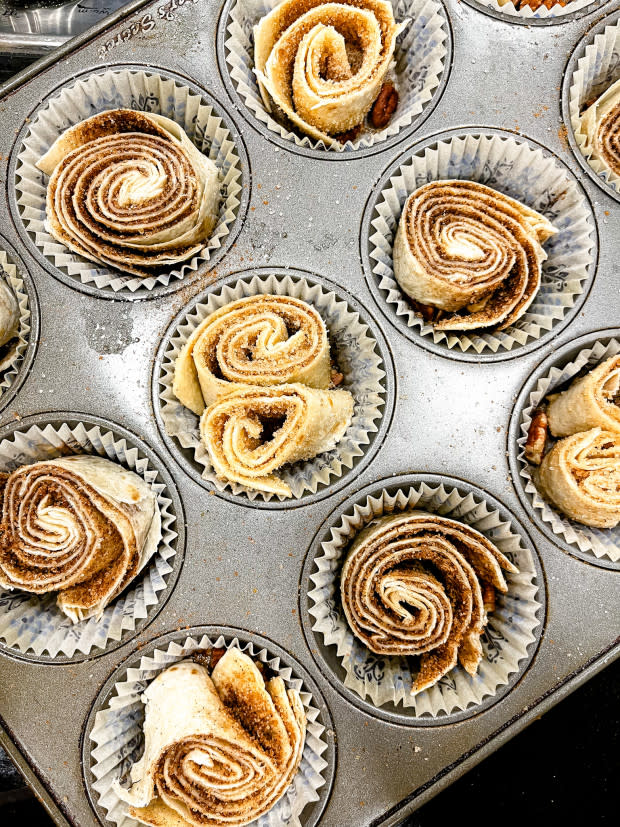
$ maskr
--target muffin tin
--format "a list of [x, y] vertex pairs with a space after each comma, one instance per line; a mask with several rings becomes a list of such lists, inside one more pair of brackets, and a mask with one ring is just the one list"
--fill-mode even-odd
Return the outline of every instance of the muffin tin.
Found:
[[[11, 253], [26, 283], [34, 282], [31, 339], [19, 379], [0, 402], [0, 440], [39, 421], [87, 420], [129, 436], [145, 448], [172, 488], [177, 533], [186, 538], [182, 570], [169, 575], [165, 602], [114, 646], [92, 651], [78, 661], [1, 648], [0, 735], [47, 804], [56, 822], [84, 827], [107, 823], [92, 790], [90, 725], [124, 670], [155, 648], [197, 633], [233, 635], [268, 649], [307, 681], [324, 717], [329, 780], [301, 823], [340, 827], [344, 812], [351, 827], [395, 824], [619, 654], [614, 608], [618, 573], [594, 556], [575, 552], [539, 518], [519, 477], [518, 422], [530, 384], [558, 358], [617, 334], [618, 287], [614, 275], [620, 251], [617, 202], [590, 177], [583, 176], [561, 113], [561, 88], [568, 57], [583, 48], [587, 29], [617, 23], [618, 2], [592, 3], [565, 15], [524, 20], [490, 12], [488, 4], [445, 0], [447, 59], [440, 83], [414, 123], [372, 146], [335, 153], [301, 146], [258, 124], [234, 89], [224, 51], [229, 3], [200, 0], [137, 0], [122, 11], [10, 82], [0, 97], [3, 125], [0, 156], [8, 161], [0, 194], [1, 247]], [[503, 686], [463, 709], [443, 713], [379, 706], [344, 687], [333, 647], [316, 634], [308, 596], [315, 555], [334, 519], [369, 494], [422, 484], [460, 493], [472, 507], [495, 509], [509, 522], [533, 561], [537, 606], [526, 653]], [[271, 274], [317, 282], [358, 313], [374, 337], [385, 374], [385, 396], [377, 429], [352, 468], [309, 496], [283, 504], [215, 488], [201, 477], [191, 454], [166, 433], [158, 407], [161, 370], [174, 328], [196, 303], [227, 286]], [[23, 221], [13, 183], [22, 140], [45, 103], [80, 78], [116, 69], [167, 75], [214, 104], [238, 146], [243, 180], [236, 217], [224, 249], [185, 277], [149, 290], [102, 290], [55, 269], [38, 250]], [[552, 157], [581, 194], [588, 217], [591, 261], [573, 308], [543, 335], [509, 350], [461, 354], [403, 326], [371, 279], [367, 234], [379, 195], [396, 166], [445, 138], [483, 133], [500, 134]], [[174, 559], [180, 569], [183, 540]]]

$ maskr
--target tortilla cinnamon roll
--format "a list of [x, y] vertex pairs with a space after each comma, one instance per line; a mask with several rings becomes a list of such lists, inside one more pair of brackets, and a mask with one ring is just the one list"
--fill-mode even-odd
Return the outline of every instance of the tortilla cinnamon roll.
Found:
[[584, 376], [575, 380], [567, 390], [550, 398], [547, 415], [551, 432], [554, 436], [563, 437], [596, 427], [620, 433], [620, 354], [606, 360]]
[[335, 447], [350, 424], [353, 412], [353, 398], [349, 392], [342, 390], [318, 390], [296, 383], [281, 386], [253, 387], [241, 387], [206, 409], [200, 421], [201, 437], [208, 451], [216, 473], [225, 480], [236, 482], [256, 490], [270, 492], [286, 497], [293, 495], [290, 486], [273, 473], [285, 464], [312, 458]]
[[539, 484], [542, 491], [560, 510], [570, 518], [585, 525], [602, 528], [614, 528], [620, 521], [620, 433], [594, 428], [587, 431], [574, 434], [558, 441], [543, 459], [539, 473]]
[[442, 180], [429, 183], [414, 191], [406, 201], [400, 218], [393, 251], [395, 277], [403, 291], [416, 302], [444, 311], [434, 325], [439, 330], [466, 330], [493, 326], [501, 330], [513, 323], [528, 309], [540, 286], [541, 266], [547, 256], [541, 244], [557, 231], [546, 218], [523, 204], [484, 185], [468, 180]]
[[0, 524], [0, 585], [7, 589], [19, 589], [37, 594], [58, 592], [57, 602], [60, 609], [75, 622], [94, 616], [99, 618], [110, 601], [120, 593], [137, 574], [156, 548], [161, 538], [161, 516], [151, 487], [136, 474], [103, 457], [80, 455], [39, 462], [21, 467], [9, 474], [2, 475], [2, 518]]
[[271, 102], [302, 132], [330, 146], [335, 143], [331, 136], [346, 132], [362, 123], [379, 93], [393, 58], [396, 38], [409, 21], [397, 24], [394, 19], [392, 4], [386, 0], [283, 0], [254, 28], [255, 66], [266, 109], [271, 110]]
[[260, 386], [300, 382], [311, 387], [327, 389], [330, 383], [330, 355], [326, 328], [320, 314], [306, 302], [287, 296], [263, 294], [237, 300], [212, 313], [193, 332], [176, 360], [173, 384], [173, 392], [180, 402], [200, 416], [205, 407], [244, 385]]
[[484, 536], [467, 525], [434, 514], [413, 511], [384, 517], [372, 523], [354, 538], [341, 572], [341, 598], [347, 621], [353, 633], [374, 653], [385, 656], [420, 656], [419, 670], [412, 687], [412, 695], [432, 686], [459, 662], [469, 674], [475, 675], [482, 656], [481, 635], [487, 622], [482, 588], [507, 592], [507, 584], [502, 571], [517, 572], [516, 567]]
[[581, 116], [579, 126], [580, 131], [586, 136], [586, 140], [582, 147], [582, 152], [587, 156], [601, 162], [615, 175], [620, 176], [620, 79], [617, 79]]
[[155, 269], [184, 261], [202, 249], [215, 225], [219, 211], [220, 187], [216, 165], [198, 150], [180, 126], [162, 115], [123, 109], [116, 109], [95, 115], [66, 130], [36, 165], [49, 176], [46, 207], [50, 233], [69, 249], [92, 261], [143, 277], [152, 276]]
[[265, 682], [259, 670], [249, 657], [232, 647], [223, 656], [210, 675], [206, 668], [191, 661], [182, 661], [161, 672], [146, 689], [144, 696], [146, 707], [144, 727], [145, 745], [143, 756], [131, 769], [132, 788], [125, 790], [117, 782], [115, 789], [120, 798], [130, 804], [129, 815], [145, 825], [194, 825], [198, 827], [242, 827], [268, 812], [287, 790], [299, 768], [305, 740], [306, 719], [299, 692], [286, 688], [281, 677], [275, 677]]

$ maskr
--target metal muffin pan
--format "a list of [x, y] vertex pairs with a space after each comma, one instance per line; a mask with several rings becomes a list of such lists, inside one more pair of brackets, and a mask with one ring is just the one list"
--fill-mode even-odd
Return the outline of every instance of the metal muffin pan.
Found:
[[[87, 827], [102, 823], [90, 805], [81, 770], [81, 735], [100, 688], [124, 660], [133, 658], [156, 637], [207, 624], [233, 627], [266, 637], [298, 661], [318, 687], [331, 713], [339, 752], [333, 787], [319, 823], [324, 827], [352, 826], [394, 825], [619, 654], [613, 604], [618, 574], [565, 553], [538, 528], [528, 506], [516, 493], [509, 474], [507, 432], [518, 394], [535, 367], [559, 348], [590, 331], [617, 327], [618, 291], [613, 276], [620, 251], [617, 203], [588, 178], [580, 179], [592, 206], [599, 239], [598, 265], [591, 289], [579, 311], [559, 333], [530, 352], [523, 349], [498, 364], [482, 360], [466, 363], [420, 348], [398, 332], [377, 309], [360, 261], [364, 209], [383, 174], [398, 157], [437, 133], [470, 127], [508, 130], [527, 136], [557, 156], [575, 174], [581, 171], [567, 141], [561, 120], [560, 89], [567, 59], [598, 13], [565, 17], [561, 25], [513, 25], [453, 0], [446, 0], [454, 46], [450, 78], [427, 121], [368, 152], [301, 154], [256, 131], [228, 90], [225, 65], [218, 53], [223, 4], [202, 0], [139, 0], [19, 76], [1, 92], [0, 156], [8, 158], [30, 113], [55, 90], [82, 73], [128, 64], [174, 72], [212, 97], [238, 130], [246, 148], [251, 172], [243, 184], [249, 210], [238, 219], [239, 235], [212, 270], [203, 268], [168, 294], [149, 295], [149, 301], [107, 301], [71, 288], [51, 275], [24, 241], [12, 202], [12, 175], [6, 168], [0, 195], [3, 232], [35, 282], [42, 316], [37, 354], [18, 393], [0, 415], [0, 426], [50, 410], [101, 416], [130, 430], [161, 456], [174, 477], [185, 515], [187, 544], [182, 572], [163, 609], [135, 636], [116, 649], [78, 663], [52, 664], [6, 657], [0, 658], [0, 735], [59, 823]], [[462, 720], [437, 726], [404, 725], [364, 711], [334, 688], [303, 625], [303, 561], [320, 527], [335, 509], [381, 479], [416, 474], [456, 478], [462, 485], [487, 492], [522, 527], [538, 556], [547, 606], [537, 651], [505, 695]], [[386, 358], [395, 365], [394, 409], [379, 451], [338, 485], [291, 509], [245, 507], [204, 490], [176, 462], [160, 434], [152, 404], [152, 380], [157, 351], [172, 321], [201, 291], [240, 271], [265, 267], [303, 269], [351, 294], [386, 342]], [[580, 617], [593, 618], [584, 637]], [[604, 14], [619, 7], [607, 2]]]

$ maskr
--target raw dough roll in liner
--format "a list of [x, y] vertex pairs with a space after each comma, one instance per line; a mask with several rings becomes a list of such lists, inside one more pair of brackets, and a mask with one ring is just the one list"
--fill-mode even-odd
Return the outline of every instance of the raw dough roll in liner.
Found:
[[609, 170], [616, 176], [620, 176], [620, 79], [618, 79], [583, 113], [578, 123], [578, 128], [585, 137], [585, 141], [580, 148], [585, 156], [601, 162]]
[[482, 656], [481, 635], [487, 622], [482, 590], [484, 584], [505, 593], [508, 587], [501, 569], [515, 573], [519, 570], [483, 535], [467, 525], [430, 513], [413, 511], [381, 518], [361, 531], [353, 540], [341, 573], [341, 598], [348, 624], [355, 635], [373, 652], [380, 655], [421, 655], [420, 668], [412, 687], [412, 695], [431, 687], [459, 661], [471, 675], [475, 675]]
[[620, 522], [620, 431], [613, 432], [594, 428], [567, 437], [556, 443], [543, 459], [539, 473], [539, 483], [544, 494], [567, 516], [585, 525], [602, 528], [612, 528]]
[[395, 278], [404, 292], [417, 302], [435, 307], [452, 314], [433, 323], [437, 330], [466, 330], [494, 326], [501, 330], [513, 323], [529, 308], [540, 286], [541, 266], [547, 256], [541, 244], [557, 231], [544, 216], [515, 200], [482, 184], [465, 180], [439, 180], [416, 189], [406, 201], [400, 219], [393, 252]]
[[173, 392], [182, 403], [199, 416], [207, 406], [243, 385], [270, 385], [299, 382], [311, 387], [327, 389], [330, 383], [330, 361], [329, 346], [325, 324], [319, 313], [310, 304], [289, 296], [262, 294], [240, 299], [224, 306], [207, 317], [194, 331], [184, 346], [175, 363]]
[[116, 109], [92, 116], [63, 132], [36, 165], [49, 176], [46, 209], [50, 233], [72, 251], [89, 259], [138, 276], [153, 276], [153, 269], [184, 261], [202, 249], [217, 221], [220, 197], [219, 177], [215, 164], [197, 149], [181, 127], [172, 120], [159, 114], [139, 112], [127, 109]]
[[270, 110], [270, 98], [296, 127], [316, 140], [322, 140], [328, 147], [335, 142], [330, 136], [343, 133], [360, 124], [378, 96], [392, 60], [396, 38], [410, 21], [396, 24], [391, 3], [386, 0], [338, 0], [332, 3], [321, 0], [284, 0], [261, 20], [254, 30], [256, 71], [266, 108]]
[[606, 360], [584, 376], [575, 380], [566, 391], [550, 397], [547, 413], [551, 432], [554, 436], [563, 437], [598, 427], [612, 431], [620, 432], [620, 406], [615, 400], [620, 401], [620, 356], [614, 356]]
[[136, 474], [106, 459], [95, 456], [71, 456], [22, 466], [8, 475], [2, 474], [3, 500], [0, 528], [0, 585], [8, 589], [16, 588], [37, 594], [58, 591], [58, 607], [76, 623], [92, 616], [99, 618], [108, 604], [130, 583], [157, 547], [161, 538], [161, 516], [151, 487]]
[[216, 473], [227, 480], [235, 481], [254, 489], [276, 493], [281, 496], [292, 496], [289, 486], [272, 473], [284, 464], [312, 458], [335, 447], [350, 424], [353, 412], [353, 398], [349, 392], [342, 390], [317, 390], [301, 384], [239, 388], [205, 410], [200, 423], [201, 437], [208, 451]]
[[299, 767], [305, 741], [306, 721], [303, 704], [297, 691], [286, 687], [281, 677], [275, 677], [265, 683], [259, 670], [249, 657], [236, 648], [231, 648], [223, 655], [210, 676], [206, 668], [191, 661], [182, 661], [161, 672], [148, 687], [143, 697], [146, 704], [144, 729], [145, 745], [143, 756], [131, 769], [132, 788], [125, 790], [116, 782], [115, 793], [130, 805], [129, 814], [142, 823], [156, 827], [217, 827], [223, 825], [238, 827], [248, 824], [267, 812], [285, 793]]

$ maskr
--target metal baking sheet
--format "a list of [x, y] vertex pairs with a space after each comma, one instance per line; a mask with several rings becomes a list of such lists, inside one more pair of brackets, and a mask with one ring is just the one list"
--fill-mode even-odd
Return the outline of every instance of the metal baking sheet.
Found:
[[[333, 787], [320, 823], [326, 827], [354, 826], [394, 825], [620, 654], [617, 623], [617, 573], [569, 555], [537, 529], [512, 485], [508, 462], [508, 428], [515, 401], [532, 371], [556, 349], [591, 331], [618, 326], [619, 217], [616, 202], [599, 188], [574, 157], [562, 125], [560, 95], [566, 62], [585, 32], [619, 7], [617, 3], [598, 4], [558, 25], [516, 25], [455, 0], [446, 0], [454, 46], [450, 75], [438, 102], [413, 129], [360, 155], [303, 154], [262, 132], [231, 96], [216, 52], [222, 4], [211, 0], [139, 0], [15, 78], [0, 96], [1, 232], [23, 261], [35, 284], [40, 308], [40, 332], [35, 356], [20, 390], [0, 414], [1, 425], [14, 428], [17, 419], [55, 410], [97, 415], [135, 432], [163, 460], [176, 482], [186, 515], [186, 553], [179, 579], [164, 607], [145, 628], [118, 648], [76, 663], [38, 663], [3, 654], [0, 661], [0, 715], [6, 744], [58, 823], [89, 827], [100, 823], [88, 800], [82, 775], [81, 736], [98, 691], [120, 663], [154, 638], [184, 627], [208, 624], [237, 627], [265, 636], [297, 658], [321, 690], [335, 724], [336, 768]], [[170, 293], [136, 301], [94, 297], [65, 284], [39, 263], [12, 216], [8, 159], [24, 122], [46, 96], [78, 74], [114, 63], [153, 66], [174, 71], [208, 91], [229, 114], [247, 149], [248, 169], [236, 240], [214, 268], [219, 279], [250, 268], [294, 266], [332, 281], [354, 295], [383, 333], [395, 368], [395, 407], [382, 444], [371, 461], [332, 492], [291, 509], [256, 508], [210, 495], [177, 464], [162, 440], [152, 408], [152, 373], [156, 351], [171, 321], [214, 277], [202, 271]], [[546, 600], [541, 640], [528, 668], [501, 698], [462, 720], [432, 727], [385, 720], [343, 697], [308, 646], [304, 630], [304, 558], [322, 524], [340, 504], [379, 479], [411, 474], [452, 476], [490, 493], [524, 525], [541, 561]], [[373, 188], [398, 155], [436, 133], [465, 126], [501, 128], [543, 144], [575, 172], [591, 200], [599, 233], [598, 267], [591, 291], [576, 317], [545, 345], [498, 362], [460, 362], [416, 346], [391, 324], [370, 291], [362, 269], [362, 217]]]

